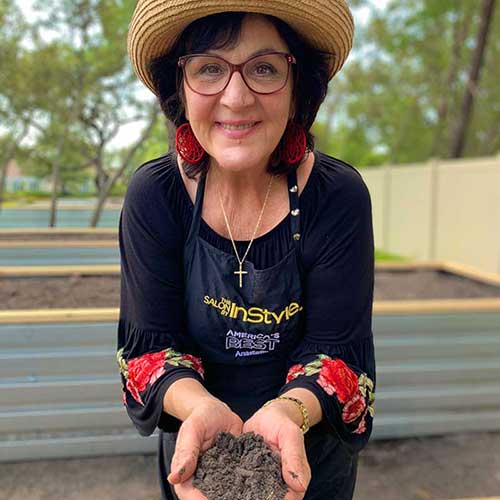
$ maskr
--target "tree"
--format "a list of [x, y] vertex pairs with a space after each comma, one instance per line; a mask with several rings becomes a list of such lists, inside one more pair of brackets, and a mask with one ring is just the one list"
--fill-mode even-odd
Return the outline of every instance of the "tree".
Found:
[[27, 136], [33, 120], [34, 108], [33, 101], [37, 98], [37, 93], [28, 90], [30, 78], [29, 78], [32, 68], [24, 64], [21, 58], [22, 51], [21, 42], [27, 32], [28, 28], [15, 4], [10, 0], [0, 0], [0, 115], [2, 127], [5, 131], [0, 137], [0, 211], [2, 206], [8, 165], [14, 159], [18, 152], [19, 145]]
[[474, 98], [478, 93], [478, 88], [479, 80], [492, 19], [496, 0], [483, 0], [481, 8], [480, 19], [480, 24], [478, 29], [475, 50], [472, 56], [471, 65], [461, 108], [460, 118], [451, 147], [451, 157], [460, 157], [463, 153], [466, 134], [472, 111], [474, 102]]
[[[328, 110], [331, 99], [335, 97], [334, 113], [320, 113], [314, 128], [323, 149], [358, 166], [391, 162], [400, 163], [424, 161], [431, 157], [449, 157], [451, 133], [460, 116], [460, 105], [465, 88], [468, 69], [474, 48], [474, 35], [478, 27], [478, 16], [473, 16], [477, 3], [464, 0], [391, 0], [384, 11], [375, 7], [376, 2], [366, 0], [358, 2], [363, 7], [371, 9], [371, 18], [365, 28], [356, 26], [353, 52], [341, 74], [331, 81], [328, 100], [322, 110]], [[464, 156], [495, 154], [500, 146], [500, 137], [496, 131], [500, 113], [499, 65], [495, 62], [500, 57], [498, 43], [492, 43], [485, 54], [480, 90], [475, 105], [475, 111], [468, 128]], [[491, 38], [495, 40], [500, 27], [498, 14], [491, 19]], [[326, 130], [329, 138], [325, 139], [322, 135]]]
[[[35, 106], [39, 117], [33, 141], [19, 152], [19, 160], [24, 170], [38, 177], [52, 176], [51, 226], [56, 224], [57, 198], [62, 186], [85, 178], [93, 171], [98, 200], [92, 220], [97, 223], [104, 202], [118, 180], [117, 171], [123, 173], [128, 168], [121, 168], [122, 162], [108, 163], [108, 159], [119, 156], [125, 163], [132, 161], [138, 149], [137, 139], [143, 139], [152, 128], [151, 122], [153, 99], [145, 99], [137, 92], [138, 82], [128, 62], [125, 43], [129, 19], [136, 4], [133, 0], [38, 0], [34, 5], [38, 13], [31, 26], [32, 32], [31, 48], [23, 51], [25, 61], [37, 61], [32, 79], [44, 89]], [[143, 133], [139, 130], [137, 137], [125, 150], [114, 151], [111, 143], [122, 127], [131, 122], [144, 123]]]
[[450, 105], [450, 90], [455, 85], [460, 67], [462, 48], [468, 35], [470, 29], [471, 13], [464, 10], [463, 0], [457, 0], [459, 5], [457, 15], [453, 23], [453, 43], [451, 49], [450, 60], [446, 77], [442, 85], [442, 89], [437, 111], [437, 119], [436, 130], [430, 156], [434, 157], [438, 155], [439, 148], [443, 138]]

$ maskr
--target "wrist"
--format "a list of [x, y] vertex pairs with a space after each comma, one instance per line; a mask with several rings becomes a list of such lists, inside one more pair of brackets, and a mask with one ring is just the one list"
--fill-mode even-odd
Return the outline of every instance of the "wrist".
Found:
[[193, 410], [197, 409], [198, 407], [202, 407], [206, 408], [207, 407], [216, 409], [218, 408], [222, 408], [226, 410], [231, 410], [229, 406], [223, 401], [211, 395], [207, 395], [207, 396], [201, 399], [197, 405]]
[[310, 428], [321, 422], [323, 418], [323, 414], [320, 402], [316, 395], [308, 389], [300, 387], [295, 387], [291, 388], [282, 394], [282, 396], [292, 397], [296, 398], [302, 402], [306, 407], [308, 412], [309, 422]]
[[278, 408], [282, 411], [299, 427], [303, 424], [303, 418], [302, 413], [297, 405], [291, 401], [287, 400], [277, 400], [272, 403], [272, 406]]
[[164, 395], [163, 400], [163, 410], [170, 415], [184, 422], [198, 406], [203, 406], [217, 402], [223, 404], [219, 399], [212, 395], [196, 380], [189, 378], [184, 378], [173, 382]]
[[263, 407], [271, 405], [275, 408], [283, 412], [293, 423], [299, 427], [304, 434], [309, 430], [309, 418], [307, 409], [304, 404], [299, 399], [286, 396], [281, 396], [265, 403]]

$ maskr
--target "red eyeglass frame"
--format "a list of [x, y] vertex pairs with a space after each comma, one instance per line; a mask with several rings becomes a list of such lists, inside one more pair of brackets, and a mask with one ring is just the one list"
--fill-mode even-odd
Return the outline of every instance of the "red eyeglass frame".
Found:
[[[252, 56], [240, 64], [234, 64], [226, 60], [221, 56], [203, 53], [190, 54], [179, 57], [177, 64], [183, 71], [187, 85], [194, 92], [200, 95], [207, 96], [213, 96], [222, 93], [227, 87], [233, 76], [234, 72], [239, 72], [243, 80], [249, 89], [256, 94], [265, 95], [270, 95], [280, 91], [286, 86], [290, 75], [290, 66], [297, 63], [296, 58], [291, 54], [283, 52], [275, 51], [273, 52], [266, 52]], [[272, 92], [261, 92], [253, 90], [246, 80], [242, 69], [248, 62], [256, 58], [268, 55], [273, 55], [275, 54], [284, 56], [288, 63], [288, 69], [287, 76], [282, 87]], [[202, 93], [192, 88], [187, 77], [186, 78], [185, 67], [186, 63], [191, 57], [204, 56], [211, 57], [222, 60], [224, 62], [230, 67], [230, 73], [226, 84], [221, 90], [215, 93], [211, 94]]]

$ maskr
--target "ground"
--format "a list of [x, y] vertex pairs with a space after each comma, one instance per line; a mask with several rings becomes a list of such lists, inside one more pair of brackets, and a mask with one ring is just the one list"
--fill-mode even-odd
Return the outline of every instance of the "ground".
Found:
[[[437, 500], [500, 496], [500, 433], [472, 433], [443, 436], [397, 440], [371, 441], [361, 456], [355, 500]], [[57, 460], [0, 465], [0, 500], [160, 500], [156, 471], [155, 456], [134, 456], [68, 460]]]

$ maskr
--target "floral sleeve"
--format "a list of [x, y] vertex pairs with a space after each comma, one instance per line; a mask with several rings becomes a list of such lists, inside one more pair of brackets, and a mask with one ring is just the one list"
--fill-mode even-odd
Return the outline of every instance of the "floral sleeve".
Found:
[[127, 405], [126, 393], [128, 392], [136, 402], [143, 406], [144, 404], [141, 393], [151, 388], [153, 384], [165, 374], [169, 367], [177, 367], [181, 366], [194, 369], [203, 379], [204, 371], [201, 359], [189, 354], [182, 354], [177, 352], [171, 348], [152, 353], [148, 353], [125, 361], [122, 348], [117, 353], [117, 359], [121, 375], [122, 375], [125, 382], [123, 386], [123, 404]]
[[374, 383], [364, 372], [358, 375], [340, 359], [333, 359], [327, 355], [319, 354], [315, 360], [304, 365], [296, 364], [289, 369], [286, 380], [287, 384], [299, 376], [314, 377], [314, 381], [330, 396], [335, 396], [341, 406], [341, 419], [346, 424], [355, 424], [352, 433], [360, 434], [366, 431], [366, 416], [369, 415], [373, 418], [375, 414], [374, 401]]

